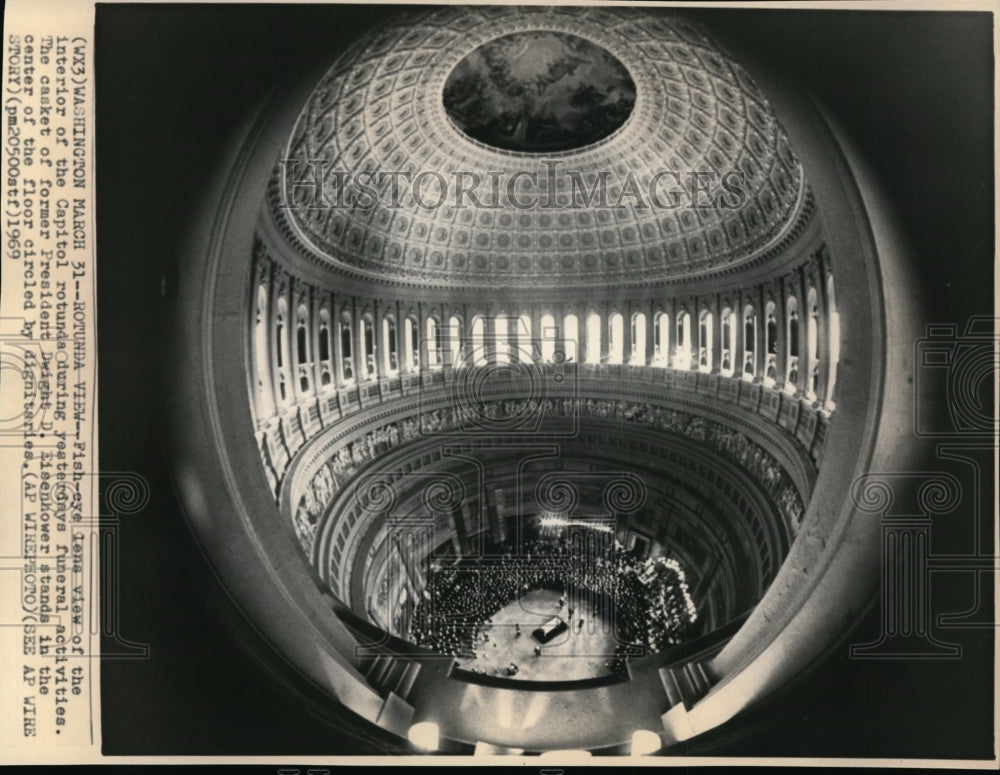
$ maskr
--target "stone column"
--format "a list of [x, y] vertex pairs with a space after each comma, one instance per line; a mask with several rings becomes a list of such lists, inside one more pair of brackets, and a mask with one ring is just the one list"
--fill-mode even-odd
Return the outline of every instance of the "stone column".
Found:
[[382, 306], [378, 301], [373, 301], [373, 321], [374, 330], [373, 332], [374, 358], [376, 369], [376, 378], [380, 380], [386, 377], [388, 372], [388, 343], [385, 333], [385, 327], [382, 320], [384, 313]]
[[[745, 309], [748, 303], [754, 303], [752, 297], [747, 295], [744, 291], [739, 291], [737, 296], [738, 312], [738, 323], [739, 328], [737, 335], [738, 352], [733, 355], [736, 359], [735, 372], [741, 379], [746, 377], [746, 367], [748, 356], [752, 351], [748, 348], [756, 346], [756, 326], [754, 332], [753, 341], [749, 341], [747, 335], [747, 323], [745, 315]], [[757, 369], [754, 364], [754, 374]], [[756, 358], [755, 351], [752, 356]]]
[[539, 362], [541, 358], [541, 341], [542, 337], [541, 324], [542, 311], [537, 305], [533, 305], [530, 312], [531, 322], [531, 339], [532, 359]]
[[776, 319], [775, 364], [775, 389], [782, 389], [786, 381], [790, 351], [790, 345], [788, 333], [789, 314], [787, 301], [789, 290], [787, 278], [783, 276], [776, 283], [778, 295], [775, 312]]
[[584, 363], [588, 360], [589, 354], [589, 345], [587, 320], [591, 311], [584, 307], [578, 313], [577, 357], [578, 363]]
[[799, 350], [798, 367], [799, 377], [796, 386], [796, 397], [804, 398], [808, 391], [812, 367], [815, 361], [810, 358], [809, 347], [809, 333], [812, 317], [812, 313], [808, 298], [808, 286], [803, 268], [800, 266], [794, 270], [793, 274], [796, 294], [798, 298], [799, 316]]
[[622, 313], [622, 360], [623, 364], [630, 364], [631, 361], [633, 341], [632, 336], [632, 316], [635, 311], [631, 302], [627, 301], [622, 304], [621, 315]]
[[511, 355], [511, 359], [515, 362], [520, 362], [520, 354], [521, 342], [519, 337], [520, 331], [520, 315], [514, 312], [511, 312], [507, 322], [507, 338], [508, 350]]
[[341, 337], [341, 316], [338, 307], [339, 300], [336, 294], [331, 292], [330, 297], [331, 321], [331, 330], [330, 334], [331, 342], [331, 351], [333, 360], [334, 372], [334, 380], [337, 388], [343, 387], [345, 380], [343, 369], [343, 357]]
[[609, 360], [610, 350], [610, 304], [604, 301], [601, 305], [600, 317], [601, 316], [601, 351], [600, 363], [607, 364]]
[[450, 319], [452, 310], [441, 304], [440, 311], [441, 339], [442, 344], [440, 356], [443, 371], [449, 372], [453, 367], [455, 360], [455, 354], [458, 344], [455, 340], [450, 324]]
[[721, 297], [718, 293], [713, 295], [711, 303], [711, 310], [713, 318], [713, 323], [711, 341], [712, 358], [711, 363], [711, 373], [716, 374], [720, 374], [723, 357], [723, 349], [728, 345], [723, 340], [723, 327]]
[[645, 364], [648, 366], [652, 365], [654, 360], [654, 332], [656, 304], [652, 300], [645, 302], [644, 309], [646, 317], [645, 330], [645, 346], [643, 356]]
[[700, 368], [700, 343], [701, 333], [698, 298], [696, 296], [688, 298], [690, 313], [689, 331], [691, 358], [689, 369], [697, 372]]
[[359, 381], [368, 379], [367, 359], [369, 354], [366, 350], [365, 343], [365, 322], [363, 314], [357, 314], [357, 300], [355, 300], [354, 326], [355, 372]]
[[494, 313], [490, 305], [486, 305], [483, 315], [483, 355], [487, 364], [492, 364], [496, 362], [496, 331]]
[[286, 358], [285, 367], [285, 372], [290, 384], [286, 385], [294, 403], [299, 400], [301, 392], [299, 386], [297, 340], [298, 316], [298, 302], [296, 297], [299, 289], [299, 284], [295, 277], [288, 277], [286, 305], [286, 319], [283, 329], [282, 336]]
[[314, 394], [318, 395], [322, 387], [322, 364], [319, 347], [321, 322], [320, 315], [320, 290], [311, 285], [310, 290], [309, 321], [309, 345], [311, 349], [313, 367], [312, 375]]
[[428, 331], [427, 321], [431, 318], [430, 311], [422, 304], [418, 304], [417, 309], [419, 331], [418, 332], [420, 371], [425, 371], [430, 367], [429, 352], [430, 348], [427, 335]]
[[756, 316], [755, 335], [755, 369], [754, 382], [762, 382], [766, 373], [767, 363], [766, 332], [767, 327], [766, 312], [766, 299], [764, 285], [759, 285], [755, 290], [756, 303], [754, 304]]
[[665, 361], [666, 365], [671, 368], [676, 368], [676, 362], [675, 358], [677, 342], [676, 341], [676, 304], [674, 298], [669, 298], [664, 301], [664, 313], [667, 317], [667, 342], [660, 344], [666, 348]]
[[553, 315], [558, 332], [554, 348], [555, 352], [562, 351], [564, 361], [569, 355], [566, 348], [565, 311], [565, 305], [560, 304], [556, 306]]

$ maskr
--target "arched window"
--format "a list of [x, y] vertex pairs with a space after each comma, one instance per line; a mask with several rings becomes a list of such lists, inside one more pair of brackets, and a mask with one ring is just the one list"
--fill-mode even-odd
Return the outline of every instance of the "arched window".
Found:
[[471, 331], [472, 347], [472, 363], [477, 366], [485, 365], [487, 362], [485, 350], [484, 327], [483, 317], [477, 316], [473, 318]]
[[700, 313], [699, 320], [699, 369], [706, 372], [712, 370], [714, 354], [712, 343], [714, 332], [713, 328], [714, 324], [713, 315], [709, 312], [704, 310]]
[[[796, 308], [789, 309], [789, 354], [797, 359], [800, 355], [799, 346], [799, 329], [798, 312]], [[795, 300], [791, 298], [790, 302], [794, 304]]]
[[494, 319], [494, 360], [498, 363], [505, 364], [510, 362], [510, 353], [508, 337], [508, 318], [506, 314], [498, 314]]
[[304, 319], [300, 318], [297, 325], [297, 357], [299, 365], [309, 363], [308, 352], [308, 339], [306, 323]]
[[827, 276], [828, 334], [828, 344], [827, 351], [829, 355], [828, 374], [828, 381], [826, 389], [826, 405], [829, 410], [833, 410], [835, 406], [835, 389], [840, 347], [840, 339], [839, 316], [836, 305], [833, 274]]
[[287, 311], [287, 305], [284, 298], [279, 298], [276, 319], [275, 336], [276, 334], [276, 364], [279, 369], [283, 369], [287, 361], [285, 334], [285, 322]]
[[691, 368], [692, 355], [691, 348], [691, 315], [686, 311], [682, 311], [678, 313], [677, 320], [676, 353], [674, 361], [674, 367], [680, 369], [687, 369]]
[[518, 360], [522, 363], [529, 363], [533, 362], [532, 348], [532, 323], [531, 316], [527, 314], [523, 314], [518, 318], [517, 325], [517, 352]]
[[547, 313], [540, 318], [541, 338], [541, 358], [543, 362], [552, 362], [553, 358], [558, 331], [556, 327], [554, 318], [551, 314]]
[[321, 363], [325, 363], [330, 360], [329, 331], [328, 319], [321, 317], [321, 321], [318, 336], [319, 352], [319, 356]]
[[340, 335], [342, 364], [344, 379], [349, 381], [355, 379], [355, 371], [353, 353], [353, 330], [350, 316], [345, 312], [340, 321]]
[[383, 339], [386, 344], [387, 354], [387, 360], [383, 365], [387, 373], [392, 374], [396, 373], [399, 367], [399, 363], [396, 320], [390, 316], [386, 316], [383, 320]]
[[435, 317], [428, 317], [426, 321], [426, 331], [427, 351], [428, 365], [433, 368], [439, 366], [441, 362], [440, 336], [438, 322]]
[[287, 325], [288, 313], [286, 299], [282, 296], [278, 301], [275, 327], [276, 343], [276, 362], [278, 370], [279, 393], [281, 402], [291, 400], [292, 396], [289, 387], [292, 377], [290, 368], [288, 348], [289, 348]]
[[408, 370], [415, 370], [419, 369], [419, 328], [415, 319], [409, 316], [404, 319], [404, 367]]
[[577, 316], [574, 314], [568, 314], [564, 317], [563, 326], [563, 348], [566, 361], [571, 362], [577, 362], [579, 355], [579, 325]]
[[300, 392], [305, 393], [310, 390], [310, 367], [312, 366], [307, 325], [308, 321], [308, 308], [303, 304], [297, 308], [296, 323], [296, 363], [298, 374]]
[[734, 356], [736, 349], [736, 325], [735, 314], [731, 308], [727, 307], [722, 310], [722, 334], [721, 339], [722, 349], [720, 367], [720, 373], [726, 376], [732, 376], [734, 372]]
[[333, 381], [331, 364], [332, 360], [331, 356], [330, 339], [329, 312], [325, 309], [321, 309], [319, 314], [318, 349], [318, 354], [320, 363], [321, 377], [321, 386], [329, 386]]
[[633, 365], [646, 365], [646, 315], [641, 312], [633, 314], [631, 321], [631, 349], [629, 362]]
[[667, 366], [669, 359], [669, 325], [670, 321], [668, 315], [660, 311], [656, 316], [654, 324], [654, 362], [658, 365]]
[[787, 348], [786, 383], [785, 387], [788, 392], [795, 392], [798, 388], [801, 378], [801, 373], [799, 335], [799, 318], [797, 298], [790, 296], [786, 301], [787, 323]]
[[741, 371], [742, 377], [747, 380], [753, 380], [756, 373], [756, 327], [757, 323], [756, 316], [753, 306], [748, 305], [744, 308], [743, 321], [743, 331], [744, 335], [743, 344], [743, 361]]
[[366, 317], [362, 319], [361, 358], [361, 362], [363, 365], [363, 375], [365, 379], [369, 379], [375, 376], [376, 372], [374, 334], [373, 325], [370, 318]]
[[586, 353], [586, 362], [590, 364], [599, 364], [601, 360], [601, 329], [602, 329], [600, 317], [597, 313], [591, 313], [587, 318]]
[[818, 316], [817, 295], [815, 287], [810, 287], [807, 296], [807, 310], [806, 353], [808, 376], [806, 387], [807, 397], [813, 401], [817, 396], [819, 372], [818, 351]]
[[449, 337], [451, 352], [451, 359], [453, 368], [460, 368], [465, 365], [463, 355], [462, 324], [461, 319], [457, 316], [452, 315], [449, 319], [448, 328], [449, 326]]

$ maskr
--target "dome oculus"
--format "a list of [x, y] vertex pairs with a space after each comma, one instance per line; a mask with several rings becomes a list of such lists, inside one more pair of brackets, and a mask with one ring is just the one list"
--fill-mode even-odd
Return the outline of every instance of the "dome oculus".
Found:
[[623, 125], [631, 113], [635, 102], [635, 85], [625, 66], [609, 52], [597, 45], [574, 35], [551, 31], [529, 31], [509, 34], [484, 43], [466, 56], [452, 70], [444, 86], [443, 101], [448, 115], [458, 128], [473, 139], [492, 147], [519, 152], [555, 152], [581, 148], [608, 137]]

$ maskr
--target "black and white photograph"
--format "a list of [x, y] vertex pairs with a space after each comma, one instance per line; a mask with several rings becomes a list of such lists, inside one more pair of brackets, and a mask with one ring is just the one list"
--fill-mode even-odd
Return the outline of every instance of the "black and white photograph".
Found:
[[[96, 518], [93, 704], [90, 762], [251, 762], [312, 774], [328, 764], [518, 766], [556, 775], [576, 766], [727, 764], [996, 767], [997, 377], [998, 369], [995, 256], [995, 5], [866, 4], [207, 4], [96, 3], [92, 39], [93, 334]], [[20, 219], [48, 158], [18, 138]], [[31, 241], [6, 235], [5, 268], [30, 284]], [[24, 291], [2, 315], [45, 320], [31, 334], [48, 329], [46, 297]], [[34, 705], [23, 699], [16, 729], [35, 729]], [[44, 422], [22, 444], [44, 458]], [[62, 170], [72, 220], [73, 157]], [[18, 106], [26, 137], [35, 113]]]

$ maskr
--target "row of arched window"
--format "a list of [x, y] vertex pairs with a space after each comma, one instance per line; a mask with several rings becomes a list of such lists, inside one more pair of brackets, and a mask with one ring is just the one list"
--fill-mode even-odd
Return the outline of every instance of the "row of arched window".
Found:
[[839, 321], [835, 306], [832, 274], [828, 275], [822, 307], [817, 289], [809, 285], [804, 303], [793, 294], [786, 297], [781, 309], [769, 299], [761, 312], [750, 302], [737, 309], [724, 305], [716, 318], [710, 309], [700, 308], [694, 318], [683, 303], [674, 314], [661, 310], [650, 315], [638, 310], [627, 317], [621, 312], [557, 315], [542, 309], [519, 315], [471, 315], [467, 325], [459, 314], [442, 319], [435, 313], [427, 313], [421, 322], [413, 312], [402, 317], [401, 326], [392, 310], [377, 316], [368, 310], [356, 315], [345, 304], [334, 319], [325, 300], [313, 316], [305, 295], [292, 311], [282, 288], [270, 309], [268, 284], [258, 285], [256, 324], [253, 339], [258, 414], [271, 417], [279, 407], [325, 391], [426, 369], [479, 367], [493, 363], [568, 362], [661, 367], [708, 372], [764, 383], [831, 407], [839, 349]]

